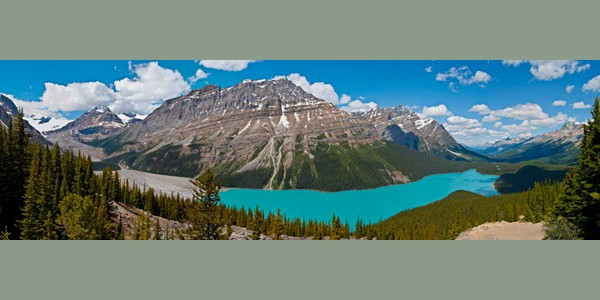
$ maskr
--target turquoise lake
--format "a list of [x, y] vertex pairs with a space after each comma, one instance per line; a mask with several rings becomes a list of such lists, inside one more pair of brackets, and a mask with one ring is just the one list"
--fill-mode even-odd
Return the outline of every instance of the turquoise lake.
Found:
[[487, 196], [498, 194], [493, 185], [499, 176], [479, 174], [474, 169], [460, 173], [451, 173], [432, 175], [411, 183], [388, 186], [367, 190], [356, 190], [336, 192], [323, 192], [308, 190], [278, 190], [234, 189], [221, 192], [221, 200], [225, 205], [238, 207], [253, 208], [257, 206], [266, 212], [274, 212], [278, 209], [289, 218], [303, 218], [330, 221], [334, 213], [343, 221], [347, 220], [352, 228], [359, 217], [364, 223], [376, 222], [380, 219], [384, 219], [396, 214], [401, 211], [425, 205], [441, 199], [453, 192], [459, 190], [466, 190]]

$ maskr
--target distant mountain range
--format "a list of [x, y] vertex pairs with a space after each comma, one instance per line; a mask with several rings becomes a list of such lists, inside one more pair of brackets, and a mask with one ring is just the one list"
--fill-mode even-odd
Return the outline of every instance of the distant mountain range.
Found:
[[499, 161], [512, 162], [519, 162], [531, 160], [539, 160], [554, 164], [573, 164], [577, 162], [580, 150], [580, 145], [583, 134], [583, 125], [571, 122], [567, 122], [561, 129], [536, 136], [527, 138], [507, 138], [496, 142], [481, 149], [476, 150], [482, 154]]
[[[42, 131], [43, 135], [28, 124], [28, 130], [35, 136], [90, 155], [96, 162], [100, 160], [143, 171], [178, 176], [196, 176], [208, 168], [213, 168], [226, 186], [275, 189], [306, 189], [337, 190], [373, 187], [416, 180], [430, 174], [461, 171], [476, 167], [471, 163], [504, 162], [539, 160], [555, 164], [568, 164], [576, 161], [582, 134], [582, 125], [568, 123], [559, 130], [530, 138], [501, 140], [477, 149], [472, 149], [459, 144], [442, 125], [430, 118], [423, 119], [406, 107], [378, 108], [359, 113], [348, 113], [329, 102], [313, 96], [287, 79], [246, 81], [224, 89], [212, 84], [173, 99], [167, 100], [147, 117], [130, 113], [116, 114], [107, 107], [97, 106], [69, 123], [64, 119], [29, 115], [26, 120]], [[0, 116], [3, 125], [19, 111], [11, 100], [2, 96], [0, 104]]]

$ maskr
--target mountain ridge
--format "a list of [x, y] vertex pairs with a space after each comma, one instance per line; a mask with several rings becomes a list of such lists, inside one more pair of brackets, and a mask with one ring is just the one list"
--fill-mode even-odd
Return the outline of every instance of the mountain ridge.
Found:
[[566, 122], [563, 126], [556, 130], [544, 133], [536, 136], [524, 138], [512, 138], [500, 140], [485, 148], [478, 150], [482, 154], [487, 155], [499, 161], [512, 162], [518, 162], [530, 160], [540, 160], [555, 164], [573, 164], [577, 162], [579, 153], [579, 148], [583, 134], [583, 124], [579, 124], [572, 122]]
[[[335, 189], [358, 187], [373, 187], [418, 179], [432, 172], [444, 172], [443, 168], [429, 168], [427, 161], [431, 160], [428, 155], [384, 140], [373, 124], [342, 110], [328, 101], [315, 97], [287, 79], [247, 81], [224, 89], [214, 85], [209, 85], [182, 96], [164, 101], [162, 105], [144, 119], [105, 139], [92, 143], [106, 151], [108, 161], [144, 171], [170, 175], [196, 176], [211, 166], [221, 178], [232, 186], [274, 189], [293, 188], [328, 188], [322, 183], [328, 178], [336, 179], [330, 185]], [[449, 169], [460, 171], [465, 170], [466, 166], [452, 165]], [[445, 160], [435, 161], [439, 166], [446, 166]], [[416, 155], [424, 166], [419, 167]]]

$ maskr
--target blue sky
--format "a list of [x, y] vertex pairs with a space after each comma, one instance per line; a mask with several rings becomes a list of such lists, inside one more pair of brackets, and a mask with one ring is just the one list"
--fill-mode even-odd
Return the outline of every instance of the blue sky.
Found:
[[101, 60], [97, 61], [0, 61], [0, 93], [8, 95], [29, 113], [74, 119], [84, 111], [100, 104], [109, 106], [117, 112], [132, 111], [147, 115], [163, 101], [211, 83], [224, 87], [233, 85], [245, 79], [263, 79], [286, 76], [306, 90], [349, 111], [365, 110], [375, 106], [388, 107], [402, 104], [410, 107], [423, 117], [431, 117], [439, 121], [461, 142], [471, 145], [476, 145], [506, 137], [533, 135], [556, 129], [569, 120], [583, 122], [589, 115], [588, 106], [600, 92], [600, 61], [346, 61], [117, 61]]

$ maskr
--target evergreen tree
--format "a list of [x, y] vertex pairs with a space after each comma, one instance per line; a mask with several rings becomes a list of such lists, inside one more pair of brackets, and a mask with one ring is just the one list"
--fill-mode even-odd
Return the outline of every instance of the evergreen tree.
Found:
[[270, 232], [273, 237], [274, 240], [279, 240], [282, 234], [284, 234], [284, 230], [285, 230], [283, 221], [283, 217], [279, 209], [277, 209], [276, 215], [272, 216], [272, 220], [270, 223]]
[[10, 120], [6, 130], [4, 128], [0, 128], [0, 214], [0, 226], [7, 227], [8, 232], [14, 233], [13, 236], [20, 236], [20, 227], [17, 221], [22, 219], [22, 208], [24, 204], [25, 185], [29, 174], [30, 158], [29, 154], [30, 136], [25, 130], [25, 122], [23, 118], [23, 112], [21, 108], [14, 121]]
[[60, 213], [57, 221], [63, 228], [68, 239], [77, 240], [91, 240], [101, 238], [98, 234], [97, 213], [97, 209], [91, 197], [89, 196], [83, 197], [79, 195], [69, 194], [60, 202], [59, 207]]
[[136, 240], [149, 240], [151, 237], [151, 228], [152, 226], [149, 214], [145, 212], [142, 212], [142, 213], [137, 219], [134, 223], [134, 230], [133, 239]]
[[591, 113], [593, 118], [584, 125], [584, 135], [581, 142], [581, 151], [578, 167], [570, 170], [567, 174], [565, 181], [566, 186], [564, 195], [560, 199], [557, 204], [555, 211], [555, 221], [562, 217], [569, 223], [576, 227], [584, 239], [600, 239], [600, 109], [599, 100], [596, 96]]
[[42, 164], [41, 157], [42, 155], [41, 144], [38, 143], [34, 148], [30, 170], [30, 175], [27, 181], [27, 184], [25, 196], [25, 203], [22, 209], [23, 220], [20, 220], [21, 238], [26, 240], [31, 239], [41, 239], [41, 234], [40, 230], [42, 226], [41, 222], [42, 216], [38, 204], [43, 197], [41, 174], [42, 172]]
[[159, 221], [159, 220], [157, 217], [156, 220], [154, 230], [154, 240], [160, 240], [161, 238], [160, 234], [161, 232]]
[[339, 240], [341, 236], [342, 232], [342, 227], [340, 219], [334, 215], [332, 219], [331, 234], [330, 240]]
[[193, 195], [193, 205], [189, 206], [188, 213], [188, 217], [191, 223], [191, 232], [190, 237], [199, 239], [210, 240], [215, 240], [219, 238], [218, 228], [219, 226], [219, 219], [217, 213], [217, 206], [220, 200], [219, 191], [221, 187], [221, 184], [219, 180], [215, 181], [213, 172], [209, 169], [202, 175], [191, 181], [194, 186]]
[[5, 226], [4, 230], [1, 234], [0, 232], [0, 239], [5, 240], [9, 240], [10, 238], [10, 232], [8, 230], [8, 226]]
[[121, 218], [119, 218], [119, 224], [117, 230], [117, 240], [122, 240], [126, 239], [123, 237], [125, 236], [124, 231], [123, 223]]
[[260, 211], [258, 207], [257, 205], [254, 211], [253, 232], [254, 230], [252, 237], [253, 240], [259, 240], [261, 235], [263, 232], [264, 215], [262, 211]]

